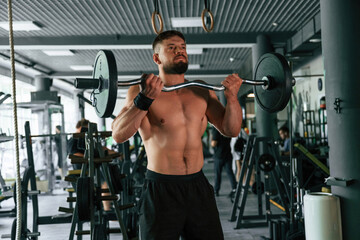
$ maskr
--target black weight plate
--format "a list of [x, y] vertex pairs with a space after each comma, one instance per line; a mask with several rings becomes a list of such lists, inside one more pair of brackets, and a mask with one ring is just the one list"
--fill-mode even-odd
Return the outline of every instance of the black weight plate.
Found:
[[80, 221], [89, 221], [91, 217], [90, 214], [90, 178], [88, 177], [81, 177], [77, 179], [76, 192], [76, 201], [78, 212], [78, 217]]
[[257, 102], [262, 109], [268, 112], [272, 113], [280, 111], [284, 109], [289, 101], [291, 95], [293, 78], [289, 66], [285, 57], [277, 53], [268, 53], [261, 56], [255, 68], [254, 79], [258, 80], [262, 80], [263, 77], [270, 77], [271, 84], [269, 88], [265, 90], [262, 86], [254, 86], [254, 91]]
[[[11, 227], [11, 232], [10, 239], [12, 240], [16, 240], [16, 231], [17, 223], [17, 219], [14, 219]], [[26, 227], [22, 224], [21, 236], [20, 239], [24, 239], [24, 235], [31, 232], [29, 229], [26, 229], [26, 233], [22, 230]]]
[[[251, 188], [252, 192], [255, 194], [257, 194], [257, 182], [254, 182]], [[259, 182], [261, 183], [260, 186], [260, 194], [263, 194], [264, 192], [265, 187], [263, 182]]]
[[121, 171], [118, 165], [119, 164], [113, 164], [111, 163], [108, 165], [110, 177], [111, 178], [111, 182], [113, 186], [115, 193], [120, 193], [123, 189], [122, 183], [123, 175], [122, 173], [121, 175]]
[[16, 182], [15, 182], [13, 186], [13, 199], [16, 207], [17, 201], [17, 199], [16, 194], [17, 196]]
[[11, 231], [11, 240], [16, 240], [16, 228], [17, 222], [16, 224], [17, 219], [14, 219], [12, 224]]
[[116, 61], [114, 56], [112, 52], [108, 50], [100, 50], [95, 58], [93, 74], [93, 78], [100, 79], [100, 88], [95, 90], [94, 89], [93, 103], [96, 113], [99, 117], [103, 118], [110, 117], [112, 114], [116, 103], [117, 95], [117, 83], [118, 81]]
[[91, 239], [94, 240], [107, 240], [108, 238], [106, 231], [106, 226], [103, 224], [95, 224], [95, 227], [94, 227]]
[[269, 172], [273, 170], [275, 168], [276, 162], [273, 156], [265, 153], [260, 156], [258, 162], [259, 167], [262, 171]]

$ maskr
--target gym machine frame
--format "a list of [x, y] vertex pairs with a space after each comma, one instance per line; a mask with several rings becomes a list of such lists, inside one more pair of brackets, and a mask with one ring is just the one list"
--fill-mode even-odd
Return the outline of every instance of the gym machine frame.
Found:
[[[17, 107], [23, 109], [28, 109], [32, 112], [40, 115], [44, 122], [48, 122], [49, 124], [39, 126], [39, 129], [44, 129], [45, 134], [41, 134], [44, 138], [45, 142], [45, 152], [46, 160], [45, 164], [47, 165], [44, 172], [45, 177], [48, 182], [48, 191], [51, 192], [54, 190], [55, 180], [55, 167], [53, 163], [54, 156], [53, 155], [53, 140], [47, 137], [56, 135], [51, 134], [52, 130], [56, 127], [52, 124], [53, 114], [61, 114], [60, 120], [63, 132], [65, 128], [64, 111], [62, 104], [57, 104], [50, 101], [45, 101], [43, 102], [22, 102], [17, 104]], [[65, 163], [66, 159], [65, 153], [66, 151], [66, 142], [61, 138], [61, 150], [63, 154], [62, 159], [58, 159], [63, 161], [63, 171], [65, 172], [67, 171], [67, 167]], [[4, 104], [0, 106], [0, 111], [4, 109], [10, 109], [12, 106], [12, 104]]]
[[[143, 180], [146, 176], [140, 172], [138, 176], [138, 170], [147, 165], [145, 148], [141, 143], [141, 137], [137, 132], [134, 136], [134, 148], [136, 159], [135, 163], [131, 163], [130, 154], [131, 156], [129, 141], [119, 144], [117, 144], [117, 151], [123, 154], [123, 161], [121, 165], [121, 174], [123, 174], [127, 177], [122, 181], [121, 187], [124, 189], [121, 193], [121, 197], [120, 200], [122, 204], [127, 204], [125, 203], [132, 202], [137, 203], [138, 199], [137, 198], [141, 195]], [[135, 209], [126, 209], [122, 211], [122, 217], [127, 230], [130, 237], [138, 234], [138, 222], [139, 216]], [[77, 97], [82, 100], [91, 105], [92, 105], [92, 102], [80, 94], [77, 94]], [[113, 119], [115, 119], [114, 115], [109, 116]], [[139, 184], [139, 180], [141, 185], [135, 185]]]
[[[1, 202], [6, 200], [14, 196], [14, 194], [11, 186], [7, 186], [3, 177], [2, 178], [1, 168], [0, 171], [0, 188], [1, 192], [0, 195], [1, 199], [0, 200], [0, 205], [1, 203]], [[15, 217], [16, 215], [16, 208], [14, 208], [9, 210], [3, 209], [0, 210], [0, 217]], [[11, 136], [6, 136], [0, 135], [0, 144], [9, 141], [11, 141], [15, 138]], [[5, 93], [0, 92], [0, 96], [4, 94]], [[4, 150], [0, 148], [2, 152]], [[1, 105], [1, 101], [0, 99], [0, 103]], [[1, 205], [0, 207], [1, 209]]]
[[[34, 162], [30, 129], [30, 124], [28, 120], [25, 124], [25, 138], [27, 151], [28, 161], [28, 167], [26, 168], [21, 181], [21, 199], [22, 199], [21, 203], [22, 222], [21, 235], [20, 240], [30, 239], [35, 240], [40, 236], [40, 232], [38, 230], [38, 226], [41, 225], [69, 223], [71, 223], [71, 215], [65, 214], [61, 214], [53, 216], [39, 216], [39, 210], [38, 195], [41, 192], [37, 189], [36, 182], [36, 178]], [[32, 232], [27, 227], [27, 211], [28, 207], [27, 204], [28, 197], [31, 197], [33, 211]], [[14, 219], [10, 235], [3, 235], [2, 238], [8, 238], [15, 239], [16, 229], [16, 219]], [[29, 182], [30, 184], [30, 190], [28, 190]], [[14, 188], [14, 193], [15, 191], [16, 186]]]
[[[245, 153], [240, 174], [239, 183], [236, 190], [234, 201], [230, 217], [230, 221], [236, 221], [235, 229], [239, 229], [243, 227], [249, 227], [266, 226], [271, 219], [279, 218], [283, 216], [289, 216], [289, 190], [287, 186], [283, 185], [280, 181], [280, 176], [286, 184], [289, 182], [278, 156], [277, 153], [275, 144], [272, 138], [264, 137], [256, 137], [256, 135], [250, 135], [249, 138], [248, 143], [245, 149]], [[251, 175], [254, 168], [256, 172], [256, 191], [258, 202], [258, 215], [253, 215], [245, 216], [244, 212], [245, 208]], [[286, 214], [272, 214], [270, 208], [270, 197], [272, 194], [269, 190], [269, 180], [270, 174], [274, 181], [278, 195]], [[268, 158], [261, 164], [259, 160], [262, 156], [258, 157], [259, 148], [261, 143], [264, 143], [272, 157], [273, 158]], [[266, 214], [263, 213], [263, 205], [261, 179], [261, 172], [261, 168], [265, 173], [264, 177], [265, 179], [264, 189], [265, 193], [265, 204]], [[246, 177], [245, 184], [243, 187], [242, 184], [244, 177]], [[237, 209], [240, 210], [236, 218]], [[244, 220], [248, 221], [245, 224]]]
[[[91, 234], [92, 239], [107, 239], [107, 233], [121, 232], [124, 240], [129, 240], [127, 233], [120, 211], [129, 208], [136, 206], [132, 203], [120, 206], [117, 199], [115, 189], [109, 174], [109, 169], [106, 162], [101, 162], [101, 165], [95, 168], [95, 149], [99, 154], [99, 158], [102, 159], [106, 156], [100, 142], [100, 138], [98, 133], [96, 123], [89, 123], [88, 131], [85, 135], [86, 150], [84, 157], [88, 162], [82, 165], [81, 173], [77, 186], [77, 197], [72, 220], [69, 239], [72, 240], [74, 236], [76, 223], [80, 224], [79, 215], [79, 207], [82, 211], [81, 215], [86, 214], [86, 209], [90, 209], [89, 215], [90, 227], [90, 231], [78, 231], [76, 235]], [[111, 199], [114, 205], [115, 213], [120, 227], [120, 231], [117, 229], [107, 229], [105, 216], [102, 211], [101, 203], [95, 201], [95, 192], [98, 192], [101, 184], [100, 175], [100, 168], [101, 168], [108, 186], [109, 191], [111, 195]], [[85, 179], [89, 178], [89, 184], [84, 184], [79, 185], [79, 180], [80, 178]], [[95, 213], [95, 207], [96, 203], [98, 210], [96, 215]], [[87, 189], [81, 189], [86, 185]], [[97, 187], [98, 190], [94, 191]]]
[[[136, 152], [136, 143], [134, 149], [136, 157], [135, 163], [131, 161], [131, 154], [129, 141], [119, 144], [119, 152], [123, 152], [123, 161], [121, 165], [121, 174], [126, 175], [126, 178], [122, 180], [122, 185], [123, 191], [121, 192], [121, 196], [120, 200], [122, 205], [129, 202], [137, 205], [139, 200], [141, 196], [143, 185], [145, 177], [145, 172], [143, 168], [146, 168], [147, 162], [146, 154], [144, 146], [140, 146], [138, 155]], [[136, 208], [130, 208], [122, 211], [122, 217], [124, 220], [126, 228], [127, 228], [129, 237], [134, 237], [138, 235], [138, 224], [139, 216]]]

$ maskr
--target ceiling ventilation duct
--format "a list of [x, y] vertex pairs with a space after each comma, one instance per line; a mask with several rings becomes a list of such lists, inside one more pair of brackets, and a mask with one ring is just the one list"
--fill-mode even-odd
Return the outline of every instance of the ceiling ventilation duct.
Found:
[[47, 102], [60, 103], [60, 98], [57, 94], [57, 91], [50, 91], [50, 87], [52, 86], [53, 79], [41, 76], [37, 76], [36, 78], [35, 76], [35, 84], [36, 90], [35, 92], [31, 92], [31, 102], [37, 102], [35, 103], [42, 102]]

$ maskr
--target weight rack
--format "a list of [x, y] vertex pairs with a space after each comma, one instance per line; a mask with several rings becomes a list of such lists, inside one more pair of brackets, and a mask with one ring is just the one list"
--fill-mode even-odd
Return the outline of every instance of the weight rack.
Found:
[[[85, 135], [86, 150], [84, 156], [85, 161], [87, 162], [82, 165], [81, 173], [77, 183], [77, 197], [72, 219], [69, 240], [73, 240], [74, 237], [76, 224], [80, 224], [79, 213], [79, 209], [86, 209], [90, 210], [89, 215], [90, 231], [79, 231], [75, 233], [78, 235], [90, 234], [92, 239], [107, 239], [107, 234], [115, 232], [122, 232], [124, 240], [128, 240], [127, 231], [120, 211], [129, 208], [134, 207], [134, 204], [130, 204], [119, 206], [117, 198], [111, 198], [114, 205], [115, 215], [121, 229], [108, 229], [106, 217], [102, 209], [101, 202], [98, 197], [101, 193], [100, 189], [101, 183], [100, 174], [100, 168], [109, 187], [108, 188], [111, 196], [117, 196], [110, 176], [107, 161], [99, 161], [95, 156], [95, 150], [98, 154], [100, 159], [106, 158], [105, 153], [101, 145], [101, 140], [95, 123], [89, 123], [88, 131]], [[86, 195], [84, 198], [84, 193], [89, 195], [88, 203], [87, 201], [82, 201], [79, 199], [86, 199]], [[88, 179], [89, 184], [84, 184], [84, 181], [80, 180], [79, 179]], [[88, 187], [88, 190], [80, 189], [83, 187]]]
[[[278, 219], [285, 216], [289, 216], [289, 191], [285, 184], [289, 182], [278, 156], [275, 144], [272, 138], [264, 137], [257, 137], [254, 134], [249, 136], [249, 140], [245, 149], [245, 153], [238, 183], [230, 218], [230, 221], [236, 221], [235, 229], [239, 229], [243, 227], [254, 227], [267, 226], [269, 221], [273, 219]], [[249, 187], [250, 180], [253, 169], [255, 169], [256, 175], [256, 183], [261, 183], [261, 172], [259, 168], [259, 157], [257, 153], [259, 152], [260, 144], [262, 144], [274, 158], [276, 165], [274, 169], [269, 169], [264, 175], [265, 182], [264, 186], [265, 196], [265, 215], [263, 211], [263, 201], [261, 184], [256, 184], [256, 191], [258, 202], [258, 211], [257, 215], [245, 215], [244, 213]], [[274, 181], [277, 192], [277, 196], [280, 200], [286, 214], [272, 214], [270, 207], [270, 196], [274, 194], [270, 190], [270, 185], [269, 181], [270, 176]], [[245, 186], [241, 184], [245, 176]], [[239, 212], [237, 216], [236, 215], [238, 208]], [[280, 178], [282, 179], [283, 183], [281, 183]]]
[[[39, 216], [39, 212], [38, 195], [41, 192], [37, 189], [36, 182], [36, 178], [31, 136], [30, 125], [29, 121], [25, 121], [25, 139], [27, 151], [28, 162], [28, 166], [25, 170], [21, 182], [21, 190], [22, 188], [21, 196], [22, 202], [21, 208], [22, 220], [21, 227], [22, 225], [20, 239], [23, 240], [29, 239], [36, 240], [41, 235], [38, 229], [39, 225], [70, 223], [71, 221], [71, 214], [61, 214], [53, 216]], [[32, 231], [28, 229], [27, 219], [28, 201], [29, 196], [31, 200], [33, 210], [32, 225]], [[2, 235], [2, 238], [8, 238], [15, 239], [16, 229], [16, 219], [14, 219], [11, 230], [11, 234]], [[16, 192], [16, 184], [14, 187], [14, 192]]]

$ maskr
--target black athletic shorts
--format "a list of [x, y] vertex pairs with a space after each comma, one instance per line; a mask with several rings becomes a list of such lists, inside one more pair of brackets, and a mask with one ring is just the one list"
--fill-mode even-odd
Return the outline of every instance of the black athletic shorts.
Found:
[[166, 175], [147, 170], [146, 177], [141, 198], [139, 203], [140, 225], [140, 240], [178, 240], [181, 235], [182, 239], [191, 240], [203, 239], [204, 240], [224, 240], [223, 233], [215, 200], [213, 187], [209, 183], [202, 171], [194, 174], [186, 175]]

